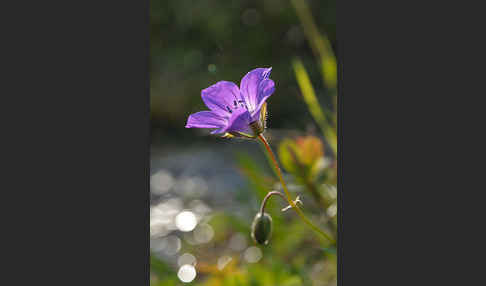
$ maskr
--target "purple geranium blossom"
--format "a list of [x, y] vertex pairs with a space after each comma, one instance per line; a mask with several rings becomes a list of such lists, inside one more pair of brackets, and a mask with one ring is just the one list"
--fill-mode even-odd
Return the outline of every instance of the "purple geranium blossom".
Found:
[[272, 68], [257, 68], [247, 73], [242, 79], [239, 87], [232, 82], [226, 81], [221, 81], [201, 91], [202, 99], [210, 110], [198, 112], [190, 115], [187, 121], [186, 128], [216, 128], [211, 134], [224, 134], [228, 136], [250, 137], [253, 138], [262, 133], [265, 127], [266, 105], [266, 99], [271, 96], [275, 89], [275, 82], [269, 78]]

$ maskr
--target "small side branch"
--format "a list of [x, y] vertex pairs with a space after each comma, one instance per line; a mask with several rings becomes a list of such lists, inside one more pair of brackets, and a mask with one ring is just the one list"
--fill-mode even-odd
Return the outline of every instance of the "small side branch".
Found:
[[260, 211], [262, 216], [263, 216], [265, 207], [268, 199], [273, 195], [277, 195], [279, 196], [287, 202], [287, 198], [281, 193], [277, 191], [272, 191], [268, 193], [267, 194], [264, 198], [261, 205]]

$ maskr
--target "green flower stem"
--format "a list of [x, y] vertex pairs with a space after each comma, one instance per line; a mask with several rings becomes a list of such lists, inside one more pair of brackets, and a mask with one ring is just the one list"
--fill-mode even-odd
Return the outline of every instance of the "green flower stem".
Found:
[[[319, 203], [320, 204], [326, 209], [329, 207], [330, 203], [326, 200], [324, 198], [318, 191], [316, 186], [303, 171], [304, 166], [302, 165], [293, 149], [289, 147], [288, 150], [291, 155], [294, 162], [298, 167], [299, 175], [302, 180], [304, 184], [311, 193]], [[330, 217], [326, 214], [324, 214], [327, 220], [327, 223], [334, 237], [336, 236], [336, 230], [335, 232], [336, 227], [334, 223]]]
[[272, 191], [268, 193], [267, 194], [264, 198], [261, 205], [260, 209], [261, 215], [262, 216], [264, 215], [264, 211], [266, 204], [267, 200], [273, 195], [277, 195], [281, 197], [286, 201], [287, 201], [287, 198], [281, 193], [277, 191]]
[[280, 168], [277, 162], [274, 154], [265, 138], [262, 134], [259, 134], [258, 137], [265, 147], [271, 158], [275, 167], [278, 176], [285, 193], [288, 202], [297, 213], [300, 218], [316, 233], [325, 238], [333, 244], [337, 242], [331, 238], [328, 234], [324, 232], [312, 223], [304, 214], [301, 209], [297, 207], [292, 199], [285, 183], [282, 176]]
[[298, 175], [299, 175], [304, 184], [307, 188], [312, 194], [318, 202], [320, 204], [325, 208], [329, 207], [328, 206], [327, 202], [324, 200], [323, 196], [319, 193], [314, 185], [309, 179], [309, 177], [305, 174], [303, 165], [299, 160], [297, 156], [297, 155], [292, 148], [288, 147], [287, 149], [289, 153], [292, 157], [293, 161], [297, 166], [298, 167], [297, 169], [299, 173]]

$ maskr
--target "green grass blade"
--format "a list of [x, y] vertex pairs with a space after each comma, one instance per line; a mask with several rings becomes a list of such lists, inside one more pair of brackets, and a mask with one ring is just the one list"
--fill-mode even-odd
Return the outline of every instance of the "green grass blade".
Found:
[[301, 91], [303, 97], [308, 107], [311, 114], [321, 129], [335, 156], [337, 153], [337, 138], [336, 133], [327, 120], [315, 94], [315, 92], [307, 72], [304, 67], [301, 61], [296, 58], [293, 62], [293, 66], [297, 81]]

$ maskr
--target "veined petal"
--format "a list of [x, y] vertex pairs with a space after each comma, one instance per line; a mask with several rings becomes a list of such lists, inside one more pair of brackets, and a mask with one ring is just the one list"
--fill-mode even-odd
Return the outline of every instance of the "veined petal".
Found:
[[202, 111], [190, 115], [188, 118], [187, 123], [185, 127], [188, 128], [220, 128], [224, 127], [228, 123], [226, 119], [211, 111]]
[[245, 133], [247, 133], [251, 132], [251, 129], [249, 125], [251, 121], [251, 117], [250, 113], [246, 110], [247, 109], [242, 107], [237, 109], [231, 114], [231, 116], [228, 121], [226, 128], [222, 129], [220, 133], [230, 132], [233, 131], [237, 131]]
[[230, 117], [232, 110], [236, 108], [239, 104], [238, 102], [241, 98], [238, 86], [232, 82], [226, 81], [221, 81], [205, 89], [201, 92], [202, 99], [207, 106], [209, 108], [214, 112], [219, 115], [223, 117]]
[[258, 68], [251, 71], [246, 74], [242, 79], [240, 85], [240, 91], [241, 95], [245, 101], [248, 109], [251, 114], [257, 109], [259, 102], [258, 97], [259, 99], [259, 89], [261, 82], [269, 78], [272, 68]]
[[272, 95], [275, 90], [275, 84], [273, 80], [269, 79], [264, 79], [266, 80], [261, 81], [258, 88], [257, 101], [257, 106], [255, 110], [251, 113], [252, 117], [258, 115], [259, 115], [261, 107], [265, 103], [266, 99]]

